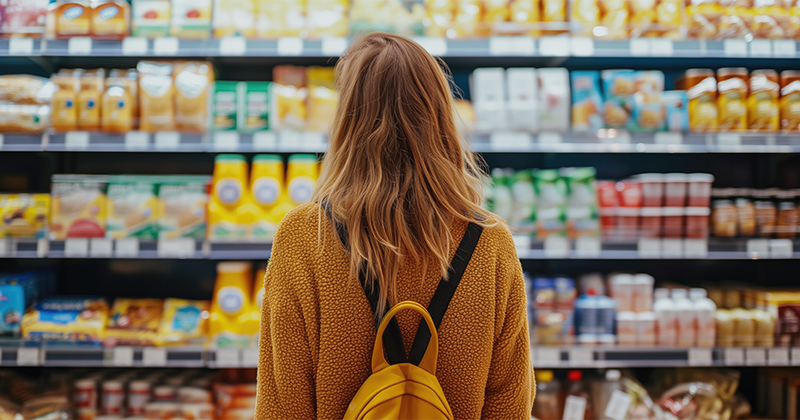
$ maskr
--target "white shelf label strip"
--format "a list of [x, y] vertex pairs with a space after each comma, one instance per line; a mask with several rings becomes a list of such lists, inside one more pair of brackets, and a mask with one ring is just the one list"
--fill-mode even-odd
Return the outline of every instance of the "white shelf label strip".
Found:
[[17, 366], [38, 366], [40, 363], [40, 348], [23, 347], [17, 348]]
[[167, 362], [167, 354], [166, 349], [162, 348], [152, 347], [144, 347], [142, 357], [143, 357], [142, 362], [145, 367], [159, 367], [166, 366]]
[[112, 350], [112, 365], [119, 367], [128, 367], [133, 366], [133, 360], [134, 352], [132, 347], [123, 346], [121, 347], [114, 347]]

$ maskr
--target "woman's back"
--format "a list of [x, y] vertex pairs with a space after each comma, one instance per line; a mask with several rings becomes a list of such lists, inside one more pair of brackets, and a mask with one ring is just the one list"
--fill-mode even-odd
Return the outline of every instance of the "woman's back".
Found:
[[[262, 350], [259, 365], [259, 387], [256, 419], [342, 418], [350, 401], [371, 371], [370, 360], [376, 332], [371, 309], [359, 282], [349, 280], [349, 256], [324, 217], [320, 222], [318, 204], [308, 204], [297, 208], [284, 219], [275, 240], [273, 258], [268, 269], [261, 333]], [[440, 347], [436, 374], [456, 419], [489, 418], [518, 419], [529, 418], [534, 390], [526, 317], [526, 300], [521, 268], [510, 233], [503, 224], [485, 229], [438, 330]], [[397, 281], [398, 299], [415, 301], [427, 306], [441, 278], [438, 271], [429, 270], [423, 279], [422, 267], [409, 262], [402, 264]], [[415, 313], [401, 313], [398, 318], [407, 353], [421, 319]], [[453, 236], [460, 239], [468, 223], [460, 222], [451, 227]]]

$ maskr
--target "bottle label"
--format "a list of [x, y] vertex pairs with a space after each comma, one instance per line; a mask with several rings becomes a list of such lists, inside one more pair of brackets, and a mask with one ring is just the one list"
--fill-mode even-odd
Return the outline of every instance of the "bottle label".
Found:
[[252, 186], [252, 191], [255, 201], [260, 205], [266, 206], [275, 204], [277, 202], [280, 192], [280, 185], [276, 179], [269, 177], [262, 177], [255, 181]]
[[632, 397], [626, 393], [619, 390], [614, 390], [607, 404], [604, 414], [605, 416], [614, 420], [624, 420], [627, 416], [632, 401]]
[[239, 201], [242, 195], [243, 189], [242, 183], [238, 179], [232, 178], [223, 178], [216, 183], [214, 193], [220, 202], [226, 205], [234, 205]]
[[569, 395], [566, 399], [565, 404], [562, 420], [584, 420], [584, 416], [586, 408], [587, 402], [586, 398], [578, 396], [573, 395]]
[[242, 309], [244, 302], [244, 295], [241, 289], [231, 286], [227, 286], [220, 289], [217, 295], [217, 301], [222, 311], [227, 314], [232, 315], [238, 313]]
[[298, 205], [308, 202], [311, 198], [314, 188], [314, 180], [309, 177], [300, 176], [291, 180], [288, 187], [290, 197], [293, 202]]

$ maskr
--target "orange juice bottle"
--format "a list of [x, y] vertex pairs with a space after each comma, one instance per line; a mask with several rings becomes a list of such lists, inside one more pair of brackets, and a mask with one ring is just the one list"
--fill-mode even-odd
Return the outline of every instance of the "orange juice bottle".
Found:
[[76, 83], [76, 79], [70, 75], [56, 74], [51, 79], [58, 89], [53, 96], [51, 104], [51, 117], [53, 129], [57, 131], [69, 131], [76, 130], [77, 126], [77, 117], [76, 94], [77, 88]]
[[296, 154], [289, 157], [287, 172], [287, 188], [289, 200], [293, 206], [297, 206], [309, 202], [315, 188], [317, 179], [317, 160], [315, 156], [310, 154]]
[[88, 1], [60, 1], [55, 3], [51, 10], [52, 16], [51, 20], [55, 28], [53, 35], [58, 38], [66, 38], [74, 36], [91, 36], [91, 9]]
[[107, 79], [107, 88], [103, 95], [102, 104], [102, 128], [104, 132], [119, 133], [124, 133], [133, 129], [132, 101], [127, 88], [128, 79], [116, 77]]
[[77, 95], [78, 124], [78, 128], [82, 130], [97, 130], [100, 128], [101, 114], [101, 96], [103, 91], [105, 71], [101, 70], [83, 73], [80, 77], [80, 90]]
[[258, 332], [258, 322], [252, 318], [252, 283], [253, 275], [250, 263], [244, 262], [222, 262], [217, 265], [217, 274], [209, 320], [209, 336], [212, 341], [212, 346], [218, 348], [232, 347], [237, 348], [248, 347], [252, 336]]
[[208, 224], [207, 235], [209, 239], [218, 240], [244, 239], [246, 231], [246, 226], [242, 226], [238, 215], [240, 206], [247, 202], [247, 194], [248, 166], [244, 156], [235, 154], [220, 154], [215, 159], [215, 165], [212, 180], [212, 189], [208, 209]]
[[126, 1], [93, 0], [91, 7], [92, 34], [94, 38], [109, 39], [121, 39], [129, 35], [130, 31], [130, 4]]

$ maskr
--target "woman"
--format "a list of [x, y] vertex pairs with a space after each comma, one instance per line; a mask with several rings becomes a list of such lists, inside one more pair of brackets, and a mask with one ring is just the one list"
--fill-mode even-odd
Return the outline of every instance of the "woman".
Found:
[[[501, 220], [481, 208], [482, 176], [474, 154], [465, 148], [455, 124], [452, 94], [440, 63], [414, 42], [397, 35], [374, 33], [359, 37], [336, 65], [338, 105], [313, 202], [296, 208], [284, 218], [276, 234], [266, 278], [261, 324], [256, 419], [341, 419], [356, 392], [371, 372], [371, 357], [376, 332], [374, 315], [380, 319], [387, 307], [409, 299], [427, 307], [470, 222], [484, 229], [438, 330], [439, 344], [437, 376], [455, 419], [529, 419], [535, 390], [530, 354], [523, 275], [510, 232]], [[403, 311], [397, 317], [406, 353], [410, 348], [421, 316]], [[363, 269], [368, 290], [376, 290], [378, 314], [374, 314], [358, 278]], [[330, 219], [347, 229], [339, 232]]]

